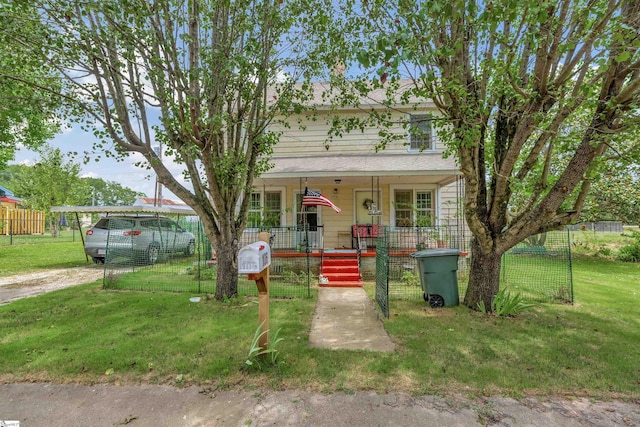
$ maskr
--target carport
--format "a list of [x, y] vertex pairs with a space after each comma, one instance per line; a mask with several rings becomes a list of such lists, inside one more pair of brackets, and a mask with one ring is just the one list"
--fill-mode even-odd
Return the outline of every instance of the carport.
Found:
[[[167, 214], [181, 216], [198, 216], [191, 208], [186, 207], [164, 206], [160, 207], [154, 206], [67, 206], [55, 206], [50, 209], [51, 213], [64, 214], [73, 214], [77, 222], [83, 247], [85, 246], [84, 235], [80, 218], [80, 214], [100, 214], [104, 216], [119, 214], [146, 214], [158, 216]], [[88, 263], [90, 258], [85, 254]]]

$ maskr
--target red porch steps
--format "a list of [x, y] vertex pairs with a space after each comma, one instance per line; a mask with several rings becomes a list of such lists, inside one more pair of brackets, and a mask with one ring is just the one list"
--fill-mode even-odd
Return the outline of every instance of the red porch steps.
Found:
[[357, 255], [355, 254], [345, 253], [347, 254], [333, 254], [323, 257], [321, 274], [328, 279], [328, 283], [318, 285], [322, 287], [362, 287], [362, 277], [359, 269]]

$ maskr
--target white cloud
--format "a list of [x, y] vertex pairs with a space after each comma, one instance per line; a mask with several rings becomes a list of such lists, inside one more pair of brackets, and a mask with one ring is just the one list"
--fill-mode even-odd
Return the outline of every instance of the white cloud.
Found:
[[17, 163], [20, 165], [27, 166], [32, 166], [36, 164], [36, 161], [35, 161], [31, 159], [24, 159]]

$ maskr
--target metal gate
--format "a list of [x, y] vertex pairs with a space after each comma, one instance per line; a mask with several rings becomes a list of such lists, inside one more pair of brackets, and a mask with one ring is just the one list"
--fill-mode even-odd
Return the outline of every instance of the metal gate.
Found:
[[382, 233], [379, 232], [376, 244], [376, 282], [375, 299], [380, 309], [386, 318], [389, 318], [389, 260], [388, 227], [384, 227]]

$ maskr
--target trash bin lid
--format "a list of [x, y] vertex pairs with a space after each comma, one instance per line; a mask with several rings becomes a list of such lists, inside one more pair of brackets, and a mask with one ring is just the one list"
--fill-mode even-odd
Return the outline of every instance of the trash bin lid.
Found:
[[411, 257], [418, 258], [422, 258], [444, 256], [459, 256], [460, 252], [460, 249], [440, 248], [435, 249], [427, 249], [410, 254]]

